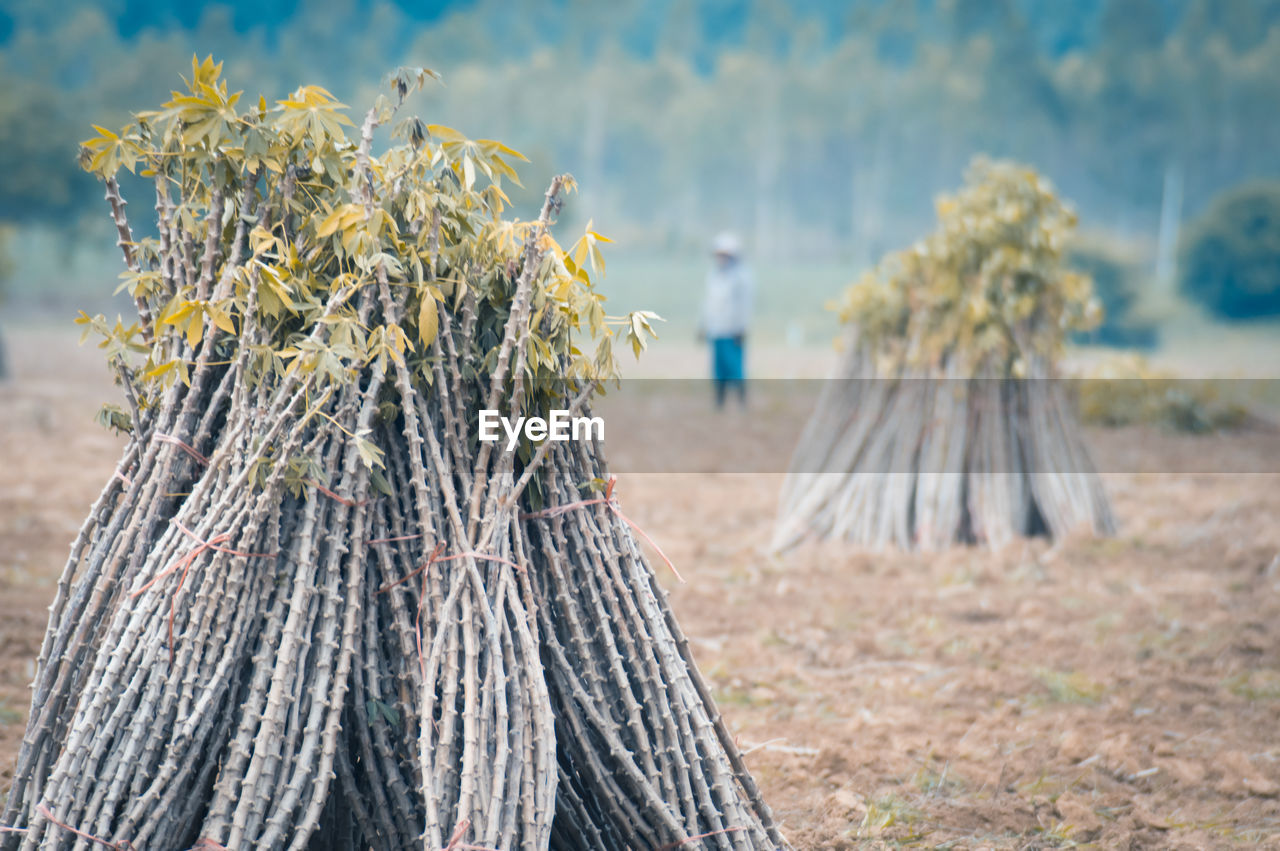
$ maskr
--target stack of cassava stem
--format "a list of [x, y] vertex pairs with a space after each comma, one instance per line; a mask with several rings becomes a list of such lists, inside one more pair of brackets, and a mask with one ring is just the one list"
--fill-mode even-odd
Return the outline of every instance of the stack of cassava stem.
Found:
[[[194, 64], [190, 91], [115, 139], [90, 146], [90, 166], [105, 177], [141, 320], [133, 330], [98, 322], [130, 405], [106, 418], [130, 433], [122, 459], [77, 537], [58, 589], [37, 667], [32, 710], [4, 816], [0, 848], [408, 849], [785, 848], [652, 572], [611, 499], [591, 494], [608, 475], [596, 443], [545, 443], [510, 452], [476, 440], [477, 411], [585, 410], [599, 374], [583, 366], [570, 336], [595, 300], [580, 255], [560, 250], [547, 232], [567, 181], [554, 180], [537, 221], [512, 227], [474, 183], [474, 170], [502, 171], [501, 149], [433, 127], [434, 146], [410, 123], [407, 146], [372, 156], [373, 131], [395, 108], [372, 109], [356, 144], [341, 138], [338, 105], [316, 88], [218, 125], [201, 117], [235, 103], [211, 62]], [[106, 152], [137, 157], [157, 174], [157, 239], [135, 241]], [[392, 80], [402, 100], [413, 77]]]
[[998, 548], [1017, 537], [1044, 534], [1057, 539], [1078, 530], [1109, 535], [1115, 527], [1111, 512], [1068, 400], [1052, 369], [1067, 332], [1097, 320], [1088, 281], [1062, 268], [1062, 247], [1075, 219], [1038, 174], [1017, 165], [978, 161], [971, 170], [966, 190], [939, 203], [940, 227], [928, 240], [893, 257], [849, 291], [840, 309], [848, 329], [840, 372], [827, 383], [796, 450], [781, 498], [773, 545], [780, 551], [810, 538], [844, 539], [869, 548], [937, 549], [976, 541]]

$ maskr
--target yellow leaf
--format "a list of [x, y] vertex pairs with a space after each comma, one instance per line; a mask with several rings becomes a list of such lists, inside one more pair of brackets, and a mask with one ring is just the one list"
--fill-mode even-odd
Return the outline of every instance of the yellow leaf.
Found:
[[466, 137], [452, 128], [443, 125], [435, 124], [428, 124], [427, 127], [429, 134], [445, 141], [457, 142], [466, 141]]
[[167, 324], [177, 325], [190, 316], [193, 310], [198, 311], [199, 303], [192, 301], [183, 302], [173, 310], [177, 301], [176, 295], [167, 307], [162, 311], [157, 320], [157, 327]]
[[197, 347], [201, 341], [203, 336], [203, 312], [198, 310], [192, 313], [191, 318], [187, 326], [186, 333], [189, 343], [193, 349]]
[[477, 142], [483, 145], [492, 146], [501, 152], [528, 162], [528, 159], [520, 152], [511, 148], [504, 144], [495, 140], [483, 139], [477, 140]]
[[210, 305], [208, 312], [211, 319], [216, 326], [221, 330], [233, 336], [236, 334], [235, 326], [229, 314], [221, 308]]
[[317, 227], [317, 237], [322, 238], [326, 237], [334, 233], [340, 225], [343, 211], [343, 207], [338, 207], [325, 217]]
[[437, 303], [430, 295], [424, 294], [420, 305], [418, 321], [418, 334], [424, 349], [430, 346], [438, 334], [438, 322]]
[[144, 373], [145, 377], [152, 378], [156, 378], [162, 376], [173, 369], [178, 365], [177, 361], [169, 361], [158, 365], [149, 370]]

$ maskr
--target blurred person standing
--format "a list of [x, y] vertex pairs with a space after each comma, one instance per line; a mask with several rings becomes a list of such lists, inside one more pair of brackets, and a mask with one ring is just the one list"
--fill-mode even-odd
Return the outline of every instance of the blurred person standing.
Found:
[[724, 232], [716, 236], [712, 243], [713, 264], [707, 275], [705, 296], [699, 329], [711, 347], [713, 381], [717, 408], [722, 408], [730, 390], [736, 390], [740, 402], [745, 406], [746, 396], [745, 369], [745, 341], [751, 315], [754, 283], [751, 271], [742, 259], [742, 247], [739, 239], [734, 233]]

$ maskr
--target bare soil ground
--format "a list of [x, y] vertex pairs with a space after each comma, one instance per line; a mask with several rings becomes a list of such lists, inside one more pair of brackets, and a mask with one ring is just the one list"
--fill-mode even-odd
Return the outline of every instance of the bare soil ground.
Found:
[[[837, 545], [813, 545], [777, 559], [766, 551], [780, 477], [775, 475], [624, 474], [617, 487], [623, 507], [666, 550], [688, 582], [667, 581], [676, 609], [771, 805], [797, 849], [868, 847], [1039, 848], [1087, 844], [1108, 848], [1280, 847], [1280, 475], [1129, 473], [1106, 477], [1123, 530], [1116, 539], [1021, 543], [996, 554], [969, 548], [936, 555], [859, 553]], [[6, 788], [28, 709], [28, 686], [54, 586], [75, 530], [112, 469], [121, 442], [90, 421], [99, 403], [116, 395], [94, 349], [77, 349], [69, 332], [10, 328], [7, 340], [17, 378], [0, 385], [0, 790]], [[1109, 453], [1148, 453], [1146, 467], [1194, 456], [1212, 470], [1214, 454], [1235, 452], [1230, 441], [1119, 430], [1091, 432], [1103, 469]], [[738, 428], [732, 416], [716, 423], [726, 453], [749, 452], [761, 439], [759, 422]], [[780, 430], [773, 438], [791, 444], [796, 435]]]

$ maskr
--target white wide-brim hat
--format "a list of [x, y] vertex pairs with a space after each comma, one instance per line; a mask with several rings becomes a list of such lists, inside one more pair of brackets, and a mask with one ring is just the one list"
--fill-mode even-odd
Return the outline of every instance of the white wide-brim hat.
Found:
[[713, 254], [723, 254], [731, 256], [736, 256], [740, 255], [742, 248], [741, 242], [736, 234], [729, 232], [722, 232], [716, 236], [712, 242], [711, 247]]

